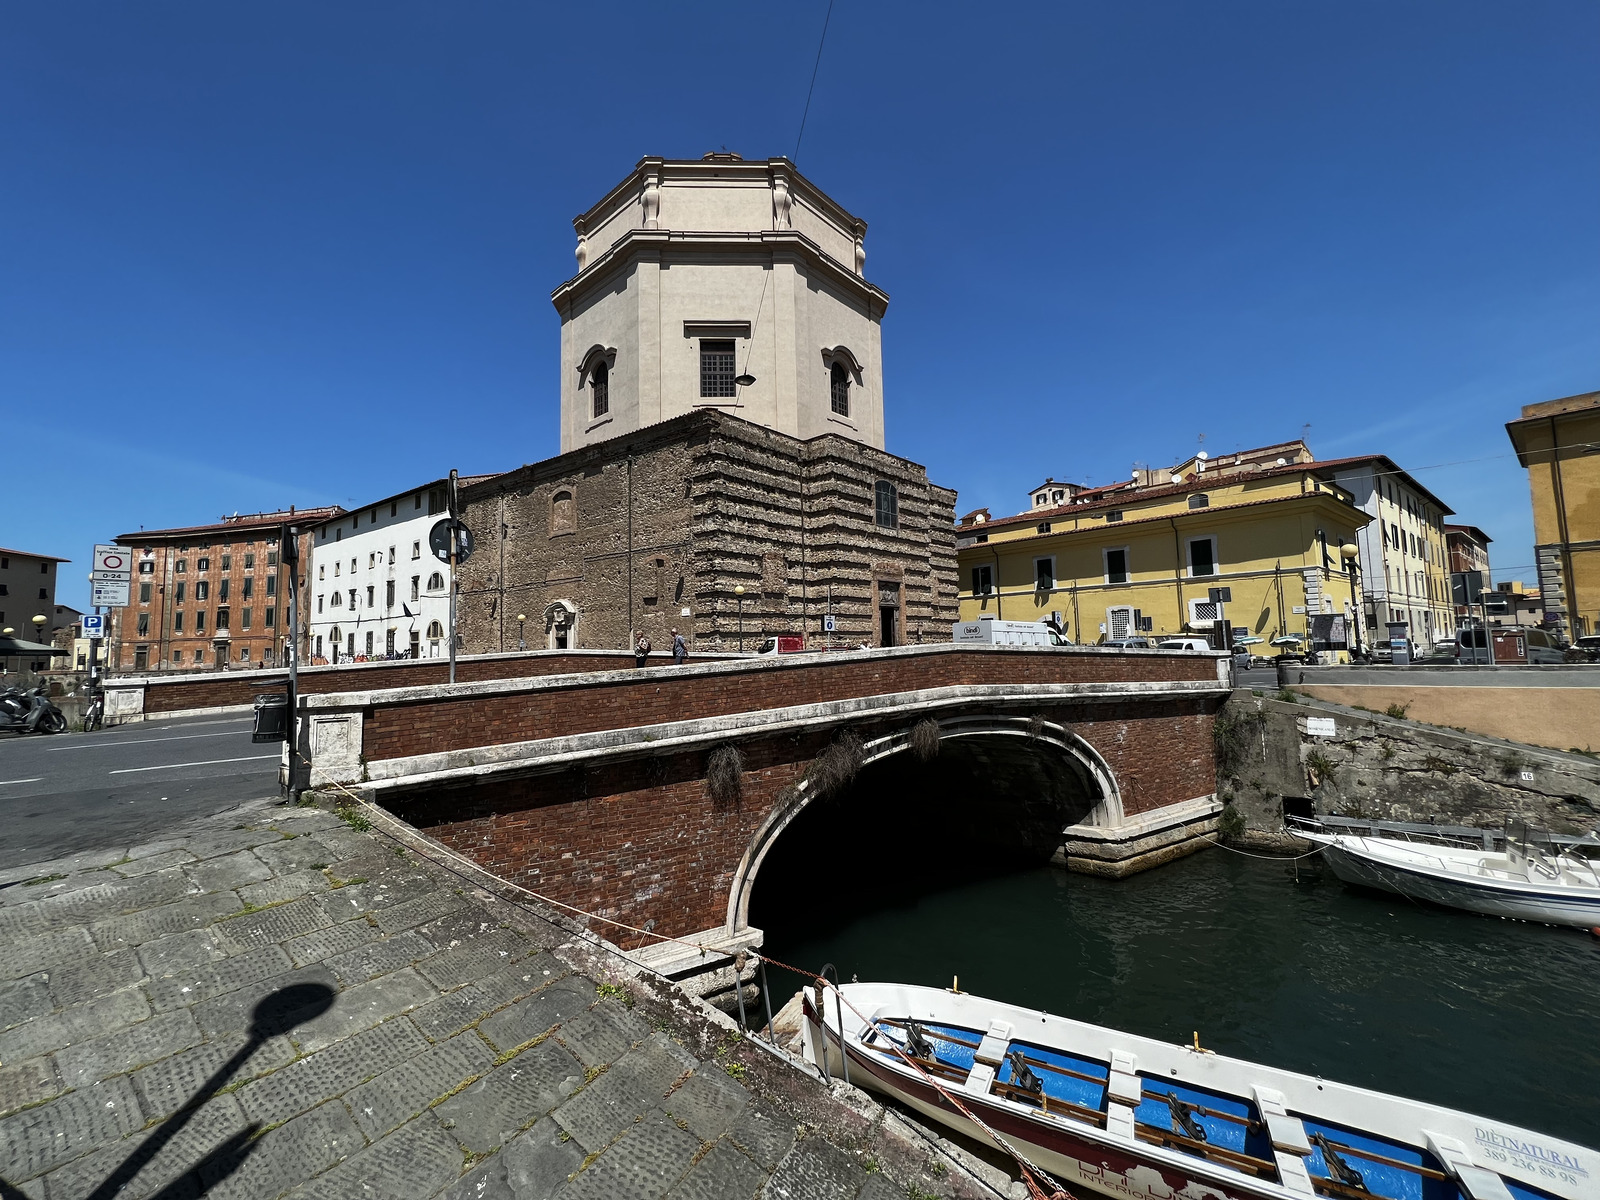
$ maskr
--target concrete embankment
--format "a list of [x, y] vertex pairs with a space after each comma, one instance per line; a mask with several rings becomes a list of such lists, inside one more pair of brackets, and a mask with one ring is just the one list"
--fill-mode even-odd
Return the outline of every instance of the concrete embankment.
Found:
[[1497, 827], [1506, 817], [1518, 817], [1561, 833], [1584, 834], [1600, 826], [1600, 758], [1437, 727], [1406, 717], [1370, 712], [1304, 697], [1297, 689], [1274, 696], [1242, 689], [1235, 692], [1217, 720], [1219, 794], [1227, 802], [1222, 823], [1226, 837], [1259, 845], [1293, 845], [1281, 836], [1285, 813]]

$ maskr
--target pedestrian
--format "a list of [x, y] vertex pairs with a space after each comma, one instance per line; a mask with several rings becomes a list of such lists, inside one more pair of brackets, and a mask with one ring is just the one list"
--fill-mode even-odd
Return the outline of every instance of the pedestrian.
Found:
[[684, 665], [688, 656], [686, 641], [676, 627], [671, 630], [672, 636], [672, 657], [675, 665]]
[[634, 647], [636, 668], [643, 668], [653, 648], [645, 634], [641, 632]]

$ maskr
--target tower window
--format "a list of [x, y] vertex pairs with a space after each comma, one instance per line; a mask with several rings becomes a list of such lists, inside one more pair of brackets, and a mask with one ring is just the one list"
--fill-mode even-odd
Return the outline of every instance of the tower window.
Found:
[[597, 363], [591, 373], [592, 416], [596, 418], [607, 414], [609, 410], [609, 370], [605, 361]]
[[848, 417], [850, 410], [850, 402], [849, 398], [850, 382], [849, 373], [842, 363], [834, 362], [830, 372], [830, 392], [832, 413]]
[[700, 394], [702, 398], [734, 397], [737, 393], [735, 381], [735, 343], [731, 340], [702, 339], [700, 343]]
[[888, 528], [898, 528], [898, 499], [897, 490], [893, 484], [887, 481], [877, 481], [875, 489], [875, 521], [878, 526]]

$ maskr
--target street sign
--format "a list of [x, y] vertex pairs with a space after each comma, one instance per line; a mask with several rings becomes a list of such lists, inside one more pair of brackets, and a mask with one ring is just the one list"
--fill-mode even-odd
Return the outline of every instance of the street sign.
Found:
[[95, 614], [86, 614], [82, 619], [82, 637], [90, 639], [104, 638], [105, 634], [105, 619], [103, 615]]
[[131, 553], [128, 548], [115, 545], [104, 545], [98, 544], [94, 546], [93, 561], [93, 569], [98, 579], [102, 573], [113, 573], [120, 578], [130, 578], [132, 569]]
[[90, 578], [92, 582], [129, 582], [131, 578], [131, 573], [124, 571], [97, 570], [92, 572]]
[[129, 605], [130, 581], [126, 579], [114, 581], [95, 581], [91, 583], [91, 605], [98, 607], [121, 607]]
[[470, 531], [463, 521], [444, 518], [435, 523], [430, 531], [429, 544], [432, 551], [441, 562], [448, 562], [450, 558], [450, 531], [453, 525], [456, 532], [456, 544], [455, 557], [458, 565], [470, 559], [475, 543]]
[[835, 632], [836, 628], [836, 617], [832, 614], [826, 614], [823, 619], [823, 631], [830, 633]]

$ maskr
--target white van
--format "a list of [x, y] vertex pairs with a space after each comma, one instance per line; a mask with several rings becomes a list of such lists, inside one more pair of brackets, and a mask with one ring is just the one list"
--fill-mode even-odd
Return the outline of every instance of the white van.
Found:
[[1163, 639], [1157, 642], [1155, 648], [1167, 650], [1210, 651], [1214, 648], [1207, 639], [1200, 637], [1178, 637]]
[[1045, 622], [1025, 622], [1003, 621], [988, 616], [975, 621], [953, 623], [952, 641], [956, 643], [994, 645], [1058, 646], [1073, 644]]

